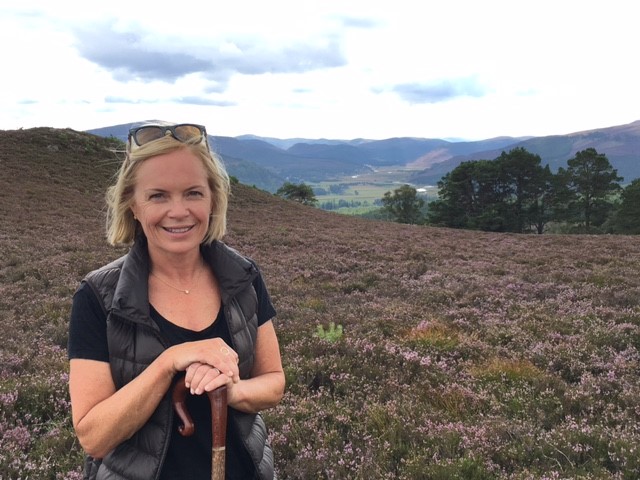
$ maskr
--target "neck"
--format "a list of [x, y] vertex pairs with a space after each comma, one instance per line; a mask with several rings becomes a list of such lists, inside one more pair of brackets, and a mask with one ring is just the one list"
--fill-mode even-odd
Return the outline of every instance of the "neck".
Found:
[[201, 280], [202, 274], [206, 267], [202, 261], [194, 269], [190, 269], [190, 271], [184, 270], [184, 275], [179, 275], [174, 278], [165, 275], [162, 271], [162, 269], [157, 269], [153, 267], [150, 272], [150, 275], [158, 279], [161, 283], [170, 288], [188, 295], [195, 289], [197, 289]]
[[150, 267], [150, 271], [167, 279], [181, 280], [188, 281], [198, 274], [204, 265], [204, 262], [199, 250], [194, 250], [181, 254], [167, 254], [164, 252], [157, 252], [149, 249]]

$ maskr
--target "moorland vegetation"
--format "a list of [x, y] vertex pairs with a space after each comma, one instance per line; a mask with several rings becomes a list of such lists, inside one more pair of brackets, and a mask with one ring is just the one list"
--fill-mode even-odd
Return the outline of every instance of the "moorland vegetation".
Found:
[[[281, 199], [250, 187], [235, 183], [230, 205], [227, 243], [254, 258], [262, 268], [278, 313], [276, 321], [287, 379], [287, 391], [279, 407], [265, 412], [280, 479], [601, 479], [630, 480], [640, 478], [640, 237], [620, 235], [527, 235], [408, 225], [343, 216]], [[109, 140], [69, 130], [37, 129], [0, 132], [0, 453], [0, 479], [80, 479], [81, 451], [71, 428], [67, 384], [66, 338], [71, 296], [84, 274], [125, 252], [108, 246], [104, 238], [104, 192], [121, 160]]]

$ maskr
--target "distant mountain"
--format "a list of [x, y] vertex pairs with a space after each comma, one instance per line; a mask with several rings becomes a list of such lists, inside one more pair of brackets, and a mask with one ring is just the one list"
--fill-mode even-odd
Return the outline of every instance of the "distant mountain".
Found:
[[[322, 155], [326, 151], [330, 151], [337, 147], [348, 147], [344, 145], [324, 145], [320, 152], [303, 152], [304, 148], [298, 146], [308, 144], [297, 144], [290, 148], [285, 150], [265, 141], [257, 139], [240, 140], [233, 137], [227, 137], [211, 136], [210, 141], [213, 149], [225, 159], [231, 157], [248, 161], [268, 170], [285, 180], [294, 182], [307, 181], [321, 181], [330, 178], [336, 178], [361, 172], [367, 169], [364, 163], [353, 159], [353, 152], [341, 155]], [[237, 176], [242, 182], [246, 183], [241, 176]], [[230, 167], [230, 174], [236, 175]]]
[[232, 157], [225, 155], [223, 159], [226, 168], [230, 175], [234, 176], [242, 183], [246, 185], [259, 187], [259, 188], [273, 193], [277, 191], [283, 184], [286, 180], [269, 170], [249, 161]]
[[402, 138], [394, 138], [368, 142], [358, 147], [369, 152], [377, 159], [371, 162], [375, 165], [404, 165], [410, 167], [427, 167], [445, 161], [453, 156], [467, 154], [481, 150], [505, 147], [522, 139], [508, 137], [501, 137], [492, 139], [470, 142], [454, 142], [438, 139]]
[[[335, 180], [387, 166], [399, 166], [416, 170], [410, 181], [416, 185], [436, 184], [441, 177], [464, 161], [479, 159], [495, 159], [504, 151], [522, 147], [541, 156], [544, 164], [548, 164], [555, 170], [562, 165], [578, 151], [591, 147], [606, 155], [618, 173], [628, 181], [640, 177], [640, 121], [631, 124], [569, 134], [541, 137], [500, 137], [477, 141], [456, 141], [405, 137], [380, 140], [355, 139], [351, 140], [309, 139], [282, 139], [244, 135], [237, 137], [209, 136], [211, 146], [223, 159], [230, 174], [236, 176], [241, 182], [273, 192], [286, 181], [299, 182], [313, 182]], [[125, 142], [130, 124], [123, 124], [87, 131], [104, 137], [112, 136]]]
[[329, 145], [344, 144], [352, 144], [356, 145], [370, 141], [370, 140], [361, 139], [345, 140], [317, 139], [294, 138], [282, 139], [271, 137], [261, 137], [248, 134], [235, 137], [240, 140], [262, 140], [285, 150], [292, 146], [300, 143], [315, 144], [325, 144]]
[[574, 157], [576, 153], [590, 147], [605, 155], [626, 183], [640, 177], [640, 120], [629, 124], [562, 135], [529, 138], [506, 146], [454, 156], [413, 175], [410, 180], [418, 184], [435, 184], [441, 177], [464, 161], [487, 159], [492, 160], [500, 156], [503, 151], [507, 151], [517, 147], [523, 147], [528, 151], [540, 156], [544, 165], [549, 165], [553, 172], [560, 167], [566, 168], [567, 160]]
[[122, 124], [111, 126], [88, 130], [87, 133], [89, 133], [103, 137], [113, 137], [125, 142], [127, 141], [128, 133], [133, 123], [129, 123], [125, 124]]

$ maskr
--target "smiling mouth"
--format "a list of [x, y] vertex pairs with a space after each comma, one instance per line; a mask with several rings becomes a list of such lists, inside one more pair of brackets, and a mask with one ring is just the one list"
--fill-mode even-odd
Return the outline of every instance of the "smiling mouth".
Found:
[[189, 226], [187, 227], [173, 227], [175, 228], [167, 227], [163, 227], [165, 231], [176, 234], [185, 233], [192, 229], [193, 227], [194, 226]]

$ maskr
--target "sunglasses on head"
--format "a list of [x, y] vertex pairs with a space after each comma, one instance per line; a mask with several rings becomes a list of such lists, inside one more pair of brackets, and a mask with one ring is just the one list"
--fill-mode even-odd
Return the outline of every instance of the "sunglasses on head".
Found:
[[159, 125], [150, 124], [129, 129], [129, 142], [132, 147], [134, 143], [139, 147], [164, 137], [168, 132], [177, 140], [184, 143], [198, 143], [203, 140], [206, 140], [206, 130], [204, 126], [195, 124]]

